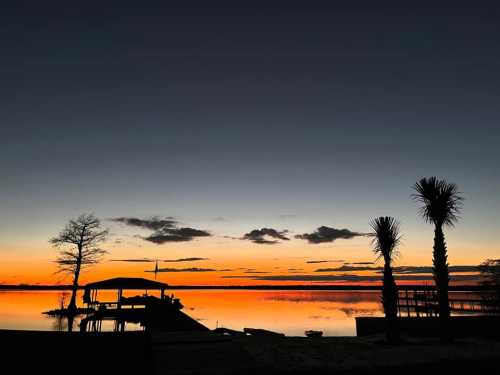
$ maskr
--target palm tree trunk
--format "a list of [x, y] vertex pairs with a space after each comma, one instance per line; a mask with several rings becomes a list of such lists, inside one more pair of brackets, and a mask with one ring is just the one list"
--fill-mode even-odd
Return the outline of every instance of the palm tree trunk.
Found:
[[384, 268], [382, 301], [384, 309], [387, 331], [387, 340], [392, 343], [398, 342], [400, 338], [397, 317], [397, 289], [390, 264], [390, 260], [385, 260]]
[[448, 290], [449, 292], [449, 272], [447, 260], [447, 250], [442, 225], [437, 224], [435, 228], [433, 259], [434, 271], [434, 278], [437, 289], [439, 306], [440, 331], [441, 341], [448, 342], [452, 340], [452, 333], [450, 327], [450, 312]]

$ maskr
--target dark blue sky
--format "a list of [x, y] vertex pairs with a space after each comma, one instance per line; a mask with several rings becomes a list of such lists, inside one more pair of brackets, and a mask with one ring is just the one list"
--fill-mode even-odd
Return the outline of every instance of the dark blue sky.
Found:
[[[228, 219], [213, 230], [221, 234], [236, 234], [260, 226], [288, 227], [299, 231], [326, 225], [364, 231], [372, 217], [383, 214], [399, 216], [410, 233], [410, 245], [423, 227], [410, 200], [411, 186], [421, 176], [436, 175], [458, 183], [467, 200], [460, 242], [484, 248], [486, 257], [498, 250], [499, 198], [500, 84], [499, 7], [428, 7], [384, 6], [379, 3], [343, 5], [283, 2], [284, 6], [239, 8], [212, 4], [168, 7], [169, 2], [148, 2], [146, 7], [132, 6], [99, 6], [16, 1], [1, 7], [0, 24], [2, 44], [0, 64], [0, 172], [1, 236], [8, 248], [27, 223], [34, 223], [33, 232], [43, 240], [69, 218], [83, 211], [92, 211], [102, 217], [172, 215], [191, 223], [206, 224], [218, 216]], [[279, 222], [282, 215], [295, 218], [295, 222]]]

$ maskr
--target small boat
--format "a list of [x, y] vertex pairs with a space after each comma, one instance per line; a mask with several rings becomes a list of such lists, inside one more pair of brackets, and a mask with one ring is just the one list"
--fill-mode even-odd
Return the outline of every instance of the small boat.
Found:
[[248, 328], [244, 328], [243, 332], [248, 335], [257, 336], [277, 337], [282, 337], [286, 336], [283, 333], [279, 333], [263, 329]]
[[309, 330], [304, 332], [307, 337], [313, 338], [322, 337], [323, 333], [322, 331]]

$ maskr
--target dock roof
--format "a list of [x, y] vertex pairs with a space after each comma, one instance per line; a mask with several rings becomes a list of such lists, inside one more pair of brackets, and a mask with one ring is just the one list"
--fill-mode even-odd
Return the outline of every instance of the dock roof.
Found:
[[168, 284], [142, 278], [133, 278], [119, 277], [95, 282], [86, 284], [84, 289], [166, 289], [168, 286]]

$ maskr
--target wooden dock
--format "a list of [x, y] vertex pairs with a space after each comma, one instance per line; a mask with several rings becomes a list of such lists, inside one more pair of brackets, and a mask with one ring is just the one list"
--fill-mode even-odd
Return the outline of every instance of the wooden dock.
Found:
[[[401, 317], [435, 317], [439, 315], [439, 304], [436, 290], [425, 288], [420, 289], [414, 288], [401, 288], [398, 293], [398, 315]], [[491, 302], [486, 298], [481, 298], [478, 296], [474, 295], [469, 298], [450, 298], [449, 303], [450, 309], [452, 313], [481, 315], [500, 315], [500, 306]]]

